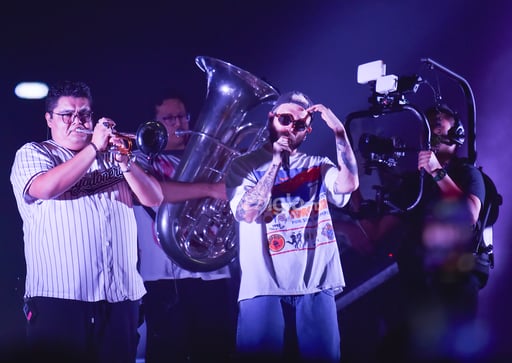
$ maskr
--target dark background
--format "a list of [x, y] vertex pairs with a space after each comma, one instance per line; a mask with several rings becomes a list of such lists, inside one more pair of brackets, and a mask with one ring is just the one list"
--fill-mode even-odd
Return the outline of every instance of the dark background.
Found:
[[[13, 91], [17, 82], [27, 80], [50, 82], [66, 79], [84, 80], [93, 89], [95, 116], [108, 116], [117, 121], [119, 131], [131, 132], [152, 116], [151, 102], [160, 88], [168, 86], [181, 89], [187, 94], [193, 117], [198, 115], [206, 95], [206, 77], [194, 62], [195, 56], [204, 55], [222, 59], [242, 68], [267, 81], [281, 91], [300, 89], [317, 102], [327, 105], [342, 119], [348, 114], [368, 107], [369, 87], [356, 82], [357, 65], [379, 59], [385, 60], [388, 74], [412, 74], [421, 66], [420, 58], [429, 57], [462, 76], [470, 83], [475, 95], [477, 115], [477, 163], [492, 177], [504, 199], [499, 221], [494, 228], [496, 265], [488, 285], [481, 293], [481, 321], [486, 350], [490, 356], [512, 356], [509, 330], [512, 322], [509, 274], [511, 270], [509, 187], [507, 182], [512, 173], [510, 88], [512, 77], [512, 6], [506, 1], [457, 0], [409, 1], [346, 0], [304, 1], [220, 1], [119, 2], [115, 1], [87, 2], [19, 2], [0, 12], [0, 119], [4, 126], [2, 169], [2, 246], [0, 256], [0, 284], [1, 303], [0, 337], [7, 342], [23, 333], [21, 306], [24, 271], [22, 226], [8, 178], [15, 151], [26, 141], [47, 139], [43, 100], [16, 100]], [[304, 146], [305, 151], [334, 156], [334, 146], [330, 130], [319, 122]], [[464, 110], [464, 104], [455, 90], [454, 107]], [[351, 327], [347, 326], [344, 333], [349, 336]]]

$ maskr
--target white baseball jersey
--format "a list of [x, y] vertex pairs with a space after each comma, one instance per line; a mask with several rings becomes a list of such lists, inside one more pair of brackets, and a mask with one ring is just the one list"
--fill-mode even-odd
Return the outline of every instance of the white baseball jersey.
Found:
[[27, 270], [25, 296], [30, 297], [39, 296], [86, 301], [90, 302], [104, 300], [111, 302], [140, 299], [145, 293], [142, 279], [137, 269], [137, 247], [136, 222], [133, 209], [133, 195], [118, 166], [108, 161], [105, 155], [99, 155], [87, 172], [76, 184], [54, 199], [42, 200], [31, 197], [27, 192], [34, 178], [43, 173], [72, 158], [77, 153], [57, 145], [52, 139], [39, 143], [34, 142], [23, 145], [16, 153], [10, 177], [18, 207], [23, 223], [25, 257]]
[[[143, 206], [137, 205], [134, 208], [138, 226], [138, 232], [140, 263], [140, 271], [144, 281], [154, 281], [162, 279], [171, 279], [200, 278], [204, 280], [212, 280], [230, 277], [229, 267], [225, 266], [217, 270], [206, 272], [194, 272], [182, 268], [171, 260], [164, 251], [159, 242], [155, 232], [155, 222], [152, 215], [151, 217]], [[171, 180], [180, 161], [177, 155], [181, 152], [164, 152], [157, 156], [152, 163], [140, 151], [136, 151], [137, 159], [138, 163], [146, 170], [160, 180]], [[153, 208], [153, 212], [157, 213], [157, 208]]]
[[[301, 295], [329, 289], [339, 292], [345, 285], [338, 247], [328, 206], [328, 202], [342, 208], [349, 200], [350, 194], [334, 194], [334, 185], [338, 169], [328, 158], [297, 153], [290, 156], [290, 171], [289, 176], [281, 167], [276, 177], [267, 210], [252, 223], [242, 222], [238, 224], [240, 245], [239, 252], [241, 271], [241, 282], [238, 301], [261, 295]], [[234, 159], [227, 180], [227, 190], [232, 210], [234, 214], [240, 201], [247, 190], [255, 186], [269, 167], [272, 159], [272, 153], [264, 148]]]

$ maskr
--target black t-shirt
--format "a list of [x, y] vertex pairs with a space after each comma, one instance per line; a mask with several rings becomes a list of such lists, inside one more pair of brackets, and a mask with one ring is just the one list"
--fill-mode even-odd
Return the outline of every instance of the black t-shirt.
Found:
[[[402, 181], [392, 193], [391, 199], [401, 208], [405, 210], [409, 207], [414, 206], [402, 215], [402, 225], [405, 230], [405, 237], [400, 243], [397, 254], [397, 258], [401, 271], [412, 280], [425, 277], [425, 266], [426, 252], [423, 239], [424, 228], [429, 223], [437, 221], [445, 224], [450, 223], [471, 229], [471, 217], [468, 209], [460, 206], [466, 206], [465, 198], [459, 201], [455, 200], [447, 201], [442, 199], [441, 191], [438, 185], [427, 172], [422, 178], [419, 172], [414, 172], [403, 176]], [[485, 187], [481, 171], [473, 165], [468, 163], [463, 159], [455, 158], [445, 168], [449, 176], [459, 187], [463, 191], [465, 196], [472, 194], [478, 197], [483, 204], [485, 196]], [[470, 252], [474, 247], [474, 238], [469, 238], [464, 248]]]
[[[438, 185], [429, 174], [425, 173], [423, 178], [419, 172], [412, 172], [402, 176], [401, 180], [390, 193], [392, 201], [403, 210], [405, 210], [414, 205], [419, 196], [419, 203], [405, 213], [405, 219], [413, 218], [421, 220], [431, 212], [434, 205], [441, 200], [441, 191]], [[463, 192], [465, 196], [472, 194], [479, 198], [483, 206], [485, 195], [485, 187], [483, 178], [479, 169], [473, 165], [466, 162], [465, 159], [455, 158], [445, 168], [449, 176]]]

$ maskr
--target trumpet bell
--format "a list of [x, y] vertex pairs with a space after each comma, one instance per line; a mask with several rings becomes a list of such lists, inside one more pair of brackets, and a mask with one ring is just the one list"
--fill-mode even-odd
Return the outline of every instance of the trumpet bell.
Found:
[[[168, 137], [167, 130], [163, 124], [157, 121], [150, 121], [140, 125], [136, 133], [136, 134], [113, 131], [116, 138], [115, 142], [111, 143], [108, 150], [110, 153], [126, 155], [130, 154], [133, 148], [133, 141], [134, 139], [138, 149], [140, 150], [149, 157], [154, 157], [166, 148]], [[79, 128], [74, 131], [91, 135], [93, 134], [93, 130]]]
[[157, 121], [150, 121], [140, 125], [137, 131], [136, 136], [136, 143], [138, 148], [145, 154], [149, 157], [153, 157], [155, 156], [165, 149], [168, 141], [168, 135], [167, 130], [163, 124]]

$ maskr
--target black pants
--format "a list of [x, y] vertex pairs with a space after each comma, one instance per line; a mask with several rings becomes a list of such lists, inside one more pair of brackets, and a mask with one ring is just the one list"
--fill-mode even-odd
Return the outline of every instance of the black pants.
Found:
[[29, 362], [36, 361], [68, 362], [129, 363], [135, 363], [138, 339], [137, 329], [140, 305], [140, 301], [127, 301], [116, 303], [109, 303], [105, 301], [95, 302], [88, 302], [42, 297], [35, 297], [25, 300], [24, 310], [27, 320], [27, 334], [28, 350], [23, 354], [30, 357]]
[[236, 311], [236, 296], [234, 287], [231, 279], [225, 279], [206, 281], [195, 279], [163, 280], [146, 282], [147, 293], [143, 298], [143, 310], [145, 317], [147, 333], [146, 342], [146, 363], [165, 362], [225, 362], [229, 360], [234, 350]]

